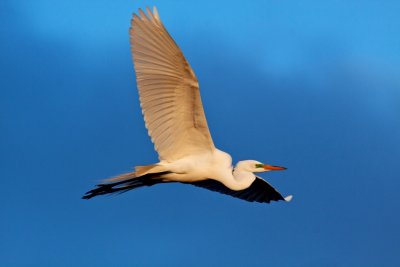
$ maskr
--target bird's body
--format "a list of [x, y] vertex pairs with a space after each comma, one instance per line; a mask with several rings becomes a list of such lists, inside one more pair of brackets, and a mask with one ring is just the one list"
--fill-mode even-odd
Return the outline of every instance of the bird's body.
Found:
[[217, 180], [225, 184], [224, 181], [228, 181], [233, 178], [232, 173], [232, 160], [229, 154], [226, 153], [215, 148], [213, 151], [199, 154], [193, 154], [172, 162], [162, 161], [158, 164], [167, 170], [173, 172], [166, 177], [174, 181], [185, 182], [194, 182], [206, 179], [212, 179]]
[[146, 127], [159, 155], [160, 161], [156, 164], [136, 167], [135, 171], [118, 176], [107, 180], [107, 182], [88, 192], [83, 198], [87, 199], [99, 195], [126, 191], [143, 186], [150, 186], [160, 183], [167, 183], [176, 182], [190, 184], [229, 195], [249, 201], [266, 202], [273, 200], [290, 200], [291, 196], [284, 198], [275, 189], [262, 179], [254, 175], [254, 172], [263, 172], [273, 170], [282, 170], [286, 168], [264, 164], [253, 160], [240, 161], [233, 169], [231, 156], [215, 147], [210, 134], [201, 101], [199, 87], [196, 76], [177, 45], [164, 27], [155, 8], [152, 12], [147, 8], [147, 16], [143, 11], [139, 10], [140, 17], [134, 14], [130, 31], [132, 52], [138, 86], [140, 101]]

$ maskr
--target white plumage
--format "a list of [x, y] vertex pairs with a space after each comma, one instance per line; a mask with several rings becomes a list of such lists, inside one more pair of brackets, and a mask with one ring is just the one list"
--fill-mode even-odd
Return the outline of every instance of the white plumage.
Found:
[[264, 180], [254, 175], [255, 172], [263, 172], [273, 170], [282, 170], [286, 168], [264, 164], [253, 160], [240, 161], [233, 169], [230, 155], [216, 148], [213, 143], [204, 113], [197, 79], [193, 71], [179, 48], [162, 24], [155, 6], [152, 13], [147, 7], [147, 15], [139, 8], [139, 15], [134, 14], [131, 23], [130, 34], [131, 50], [133, 58], [141, 106], [147, 130], [159, 156], [160, 162], [146, 166], [137, 166], [134, 172], [127, 173], [107, 180], [107, 182], [88, 192], [83, 198], [87, 199], [99, 195], [118, 192], [124, 192], [142, 186], [149, 186], [160, 183], [177, 182], [190, 184], [229, 195], [249, 201], [264, 202], [268, 203], [272, 200], [282, 200], [291, 201], [292, 195], [285, 198]]

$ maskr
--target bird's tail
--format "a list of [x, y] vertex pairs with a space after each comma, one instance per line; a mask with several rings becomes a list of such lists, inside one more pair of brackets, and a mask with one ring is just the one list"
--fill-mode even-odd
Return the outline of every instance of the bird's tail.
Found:
[[[97, 185], [97, 187], [85, 193], [85, 195], [81, 198], [85, 199], [89, 199], [96, 196], [101, 195], [117, 193], [123, 193], [130, 190], [140, 187], [145, 186], [151, 186], [155, 184], [168, 182], [162, 179], [163, 175], [169, 173], [168, 171], [154, 172], [155, 168], [150, 167], [156, 165], [150, 165], [148, 166], [141, 166], [134, 172], [130, 172], [108, 179], [103, 183]], [[150, 170], [153, 169], [153, 172]]]

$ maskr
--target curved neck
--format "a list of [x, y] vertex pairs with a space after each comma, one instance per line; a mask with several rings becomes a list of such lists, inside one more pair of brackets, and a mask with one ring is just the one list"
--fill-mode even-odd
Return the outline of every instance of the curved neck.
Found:
[[232, 175], [233, 175], [233, 179], [229, 181], [229, 183], [225, 185], [231, 189], [234, 190], [242, 190], [248, 188], [253, 182], [256, 178], [256, 176], [251, 172], [247, 171], [243, 169], [239, 166], [237, 165], [234, 169]]

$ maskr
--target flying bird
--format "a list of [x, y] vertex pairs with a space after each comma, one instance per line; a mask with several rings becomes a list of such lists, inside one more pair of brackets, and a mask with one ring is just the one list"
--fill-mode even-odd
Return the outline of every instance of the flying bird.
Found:
[[239, 161], [233, 169], [231, 156], [215, 147], [208, 127], [201, 100], [198, 81], [192, 69], [178, 46], [168, 32], [161, 21], [156, 8], [152, 11], [147, 7], [147, 15], [140, 8], [138, 14], [133, 14], [130, 30], [130, 42], [141, 106], [146, 128], [159, 156], [159, 162], [155, 164], [135, 167], [134, 171], [109, 179], [84, 195], [82, 199], [89, 199], [96, 196], [113, 193], [122, 193], [139, 187], [156, 185], [162, 183], [181, 183], [188, 184], [229, 195], [246, 201], [266, 203], [279, 200], [288, 201], [292, 199], [291, 195], [284, 197], [267, 182], [254, 174], [268, 171], [285, 170], [286, 168], [263, 163], [255, 160], [249, 160]]

